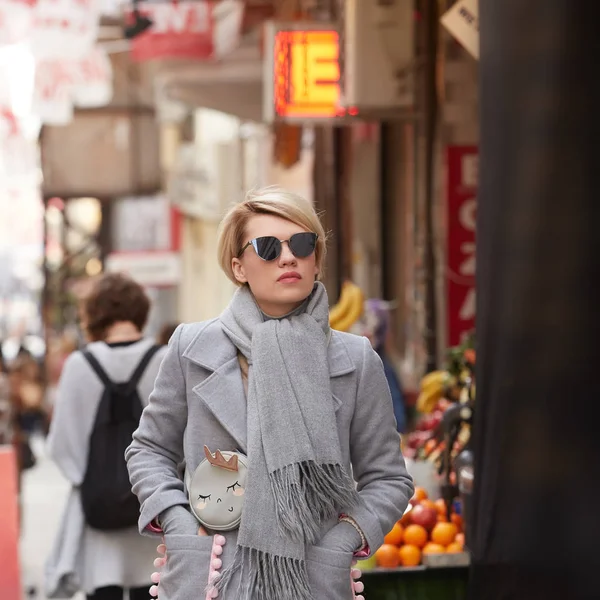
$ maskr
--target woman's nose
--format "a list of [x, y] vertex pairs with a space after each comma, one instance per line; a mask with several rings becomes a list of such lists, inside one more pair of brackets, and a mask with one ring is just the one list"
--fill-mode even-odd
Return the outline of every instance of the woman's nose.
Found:
[[279, 258], [280, 265], [292, 264], [296, 264], [296, 258], [291, 251], [288, 243], [282, 243], [282, 249], [281, 254]]

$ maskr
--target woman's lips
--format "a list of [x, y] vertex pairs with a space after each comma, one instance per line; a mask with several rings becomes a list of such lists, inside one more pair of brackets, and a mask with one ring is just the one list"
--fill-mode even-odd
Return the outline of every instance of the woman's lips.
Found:
[[283, 274], [279, 277], [278, 282], [283, 283], [295, 283], [301, 280], [301, 277], [299, 273], [293, 272], [288, 272]]

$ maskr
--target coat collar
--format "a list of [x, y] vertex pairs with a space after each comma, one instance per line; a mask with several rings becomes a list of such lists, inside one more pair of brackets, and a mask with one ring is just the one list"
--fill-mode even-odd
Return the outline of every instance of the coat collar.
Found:
[[[210, 371], [216, 371], [232, 359], [237, 357], [237, 350], [223, 331], [218, 318], [207, 322], [201, 330], [197, 333], [183, 353], [184, 358]], [[351, 373], [356, 369], [340, 333], [332, 329], [328, 349], [328, 358], [330, 373], [330, 377], [337, 377]]]
[[[193, 339], [183, 353], [183, 358], [211, 372], [207, 378], [193, 388], [193, 392], [198, 395], [222, 425], [234, 439], [242, 452], [246, 451], [246, 401], [241, 374], [237, 358], [237, 350], [223, 331], [219, 319], [213, 319], [205, 324]], [[356, 368], [349, 354], [341, 334], [332, 330], [328, 348], [328, 359], [331, 378], [339, 377], [353, 372]]]

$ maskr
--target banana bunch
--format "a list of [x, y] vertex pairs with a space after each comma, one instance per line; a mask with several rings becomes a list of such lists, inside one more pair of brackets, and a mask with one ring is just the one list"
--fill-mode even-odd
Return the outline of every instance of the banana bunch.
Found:
[[449, 373], [443, 369], [426, 374], [421, 381], [421, 386], [420, 393], [418, 397], [416, 407], [418, 411], [425, 414], [430, 413], [434, 410], [440, 399], [444, 396], [445, 390], [450, 378]]
[[364, 296], [360, 287], [350, 281], [347, 281], [343, 284], [339, 300], [330, 310], [330, 324], [331, 328], [341, 331], [347, 331], [356, 323], [363, 313], [364, 307]]

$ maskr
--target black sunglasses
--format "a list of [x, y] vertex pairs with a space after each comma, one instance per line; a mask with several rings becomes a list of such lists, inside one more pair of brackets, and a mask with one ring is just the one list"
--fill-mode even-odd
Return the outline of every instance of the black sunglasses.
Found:
[[265, 236], [256, 238], [251, 240], [243, 247], [238, 255], [238, 259], [249, 246], [253, 246], [256, 253], [263, 261], [272, 261], [276, 259], [281, 255], [283, 243], [287, 243], [292, 254], [297, 258], [307, 258], [315, 251], [318, 235], [312, 232], [301, 232], [293, 235], [287, 240], [280, 240], [273, 236]]

